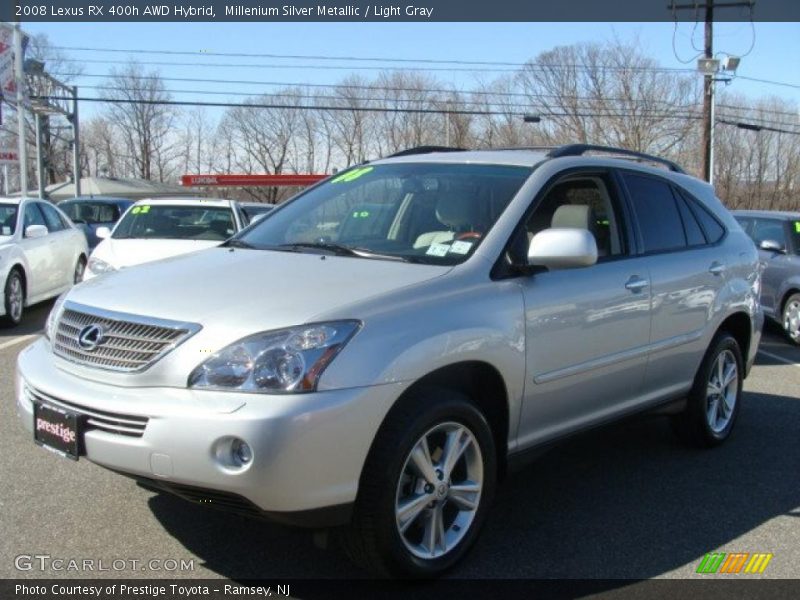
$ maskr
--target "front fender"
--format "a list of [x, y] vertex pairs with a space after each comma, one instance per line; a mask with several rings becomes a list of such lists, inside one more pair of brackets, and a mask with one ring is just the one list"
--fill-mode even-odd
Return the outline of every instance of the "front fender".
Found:
[[437, 370], [458, 363], [477, 361], [488, 364], [498, 371], [505, 384], [509, 406], [509, 429], [511, 440], [515, 439], [525, 377], [525, 339], [523, 298], [518, 285], [515, 281], [495, 282], [488, 281], [465, 289], [454, 288], [425, 298], [400, 299], [380, 309], [375, 305], [361, 313], [364, 326], [324, 373], [319, 384], [319, 390], [399, 383], [407, 383], [401, 389]]

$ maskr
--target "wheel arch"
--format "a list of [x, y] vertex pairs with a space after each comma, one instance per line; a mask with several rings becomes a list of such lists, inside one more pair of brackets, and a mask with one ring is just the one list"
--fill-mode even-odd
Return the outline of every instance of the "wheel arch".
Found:
[[484, 415], [491, 429], [496, 449], [498, 469], [498, 474], [501, 478], [505, 474], [510, 430], [510, 403], [506, 384], [499, 370], [488, 362], [475, 360], [466, 360], [442, 366], [422, 376], [403, 391], [384, 417], [375, 439], [380, 435], [381, 428], [395, 410], [400, 410], [404, 401], [420, 389], [427, 387], [443, 387], [457, 391], [468, 397]]
[[742, 358], [745, 362], [750, 353], [750, 345], [752, 341], [752, 322], [750, 316], [744, 312], [735, 312], [724, 319], [715, 332], [715, 337], [722, 332], [726, 332], [733, 336], [740, 348]]

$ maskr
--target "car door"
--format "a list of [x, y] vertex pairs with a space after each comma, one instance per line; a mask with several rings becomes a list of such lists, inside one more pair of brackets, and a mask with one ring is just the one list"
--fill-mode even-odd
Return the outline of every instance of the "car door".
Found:
[[706, 341], [703, 337], [707, 330], [717, 296], [726, 281], [727, 258], [718, 243], [726, 231], [698, 201], [665, 179], [652, 174], [622, 170], [620, 174], [634, 212], [641, 254], [646, 257], [651, 278], [652, 316], [649, 359], [643, 390], [646, 397], [664, 397], [683, 391], [693, 380]]
[[[551, 438], [625, 410], [638, 402], [646, 363], [650, 324], [650, 298], [649, 275], [644, 259], [632, 254], [629, 222], [616, 185], [608, 172], [571, 171], [548, 188], [534, 204], [534, 208], [524, 227], [526, 245], [533, 235], [548, 227], [571, 226], [589, 227], [598, 242], [599, 256], [597, 264], [582, 268], [538, 272], [521, 280], [525, 306], [526, 369], [525, 394], [518, 437], [521, 448]], [[586, 222], [560, 222], [558, 215], [569, 205], [575, 215], [585, 215], [587, 205], [590, 209]]]
[[[784, 282], [797, 270], [792, 263], [793, 259], [787, 254], [790, 250], [789, 235], [788, 227], [791, 223], [783, 219], [755, 217], [752, 225], [751, 236], [759, 250], [760, 258], [765, 265], [765, 269], [762, 276], [761, 301], [766, 313], [773, 317], [780, 318], [780, 305]], [[766, 250], [761, 248], [761, 243], [769, 240], [779, 244], [784, 251]]]
[[38, 238], [31, 238], [26, 236], [26, 229], [32, 225], [41, 225], [47, 227], [43, 214], [36, 202], [29, 201], [24, 204], [22, 215], [23, 226], [20, 235], [20, 246], [26, 258], [28, 265], [28, 270], [26, 274], [26, 296], [28, 300], [41, 298], [54, 288], [55, 257], [53, 248], [50, 244], [49, 234]]
[[73, 230], [66, 228], [56, 209], [46, 202], [36, 202], [42, 212], [49, 232], [48, 239], [53, 253], [54, 263], [54, 269], [52, 275], [53, 288], [59, 288], [70, 285], [73, 281], [75, 263], [77, 254], [76, 237]]

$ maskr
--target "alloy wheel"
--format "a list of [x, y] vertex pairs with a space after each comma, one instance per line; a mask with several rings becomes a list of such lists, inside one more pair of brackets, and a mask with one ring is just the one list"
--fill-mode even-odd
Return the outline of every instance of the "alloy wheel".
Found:
[[417, 440], [408, 456], [402, 469], [396, 491], [395, 514], [397, 530], [406, 549], [420, 559], [435, 559], [443, 556], [455, 548], [464, 539], [474, 520], [480, 503], [484, 478], [482, 453], [475, 435], [464, 425], [453, 421], [436, 425]]
[[707, 387], [706, 398], [706, 416], [709, 427], [713, 432], [719, 434], [728, 426], [734, 413], [738, 395], [739, 382], [738, 371], [738, 364], [736, 358], [732, 352], [726, 349], [718, 355], [710, 371]]
[[796, 342], [800, 341], [800, 300], [792, 299], [786, 305], [784, 312], [783, 326], [789, 337]]
[[18, 275], [11, 275], [7, 292], [8, 296], [9, 310], [9, 316], [15, 323], [21, 319], [23, 307], [23, 290], [21, 281]]

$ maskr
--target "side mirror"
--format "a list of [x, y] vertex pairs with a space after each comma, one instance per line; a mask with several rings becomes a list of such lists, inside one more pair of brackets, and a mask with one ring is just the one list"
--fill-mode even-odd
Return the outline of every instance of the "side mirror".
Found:
[[783, 245], [776, 241], [771, 239], [765, 239], [759, 244], [759, 248], [763, 250], [778, 253], [785, 253], [785, 249]]
[[591, 266], [597, 262], [598, 252], [595, 238], [588, 230], [576, 228], [550, 228], [537, 233], [531, 241], [528, 252], [528, 265], [533, 266], [541, 266], [551, 269], [564, 269]]
[[25, 230], [25, 237], [34, 239], [43, 237], [49, 234], [47, 227], [43, 225], [29, 225]]
[[96, 237], [100, 239], [108, 239], [111, 235], [111, 230], [106, 226], [101, 226], [103, 227], [98, 227], [95, 233]]

